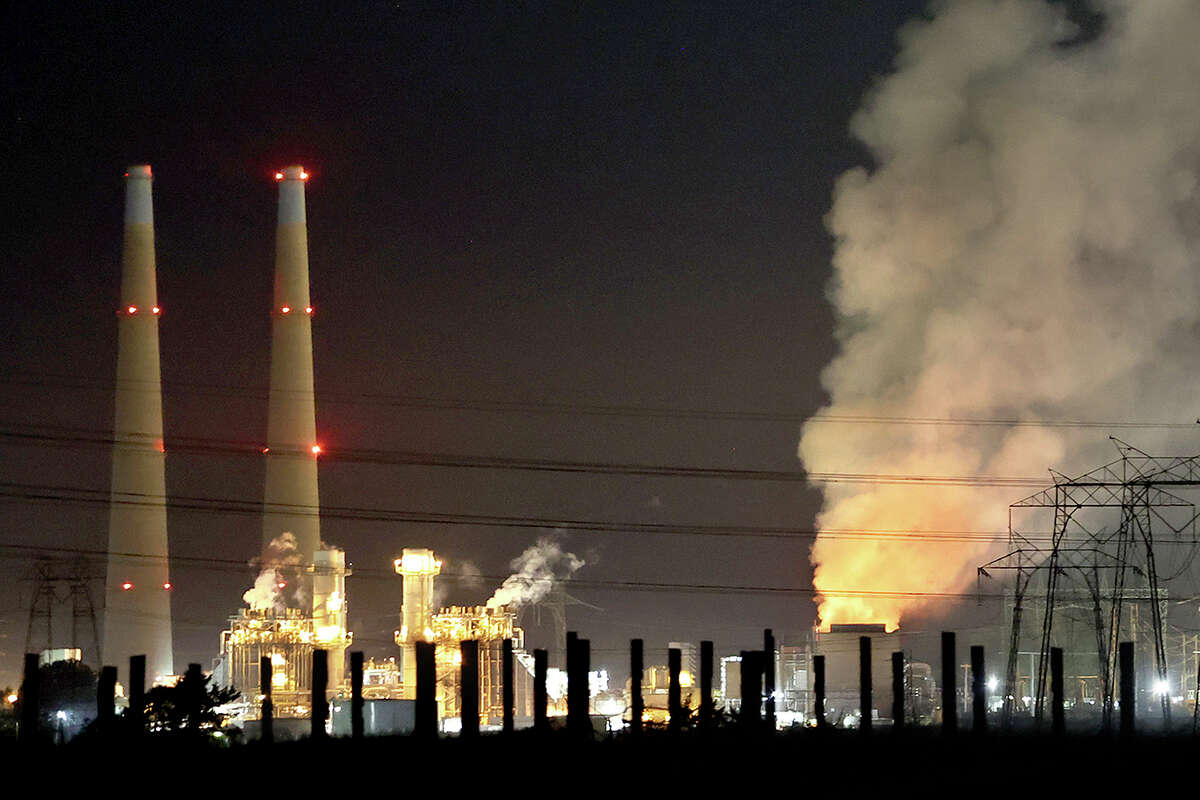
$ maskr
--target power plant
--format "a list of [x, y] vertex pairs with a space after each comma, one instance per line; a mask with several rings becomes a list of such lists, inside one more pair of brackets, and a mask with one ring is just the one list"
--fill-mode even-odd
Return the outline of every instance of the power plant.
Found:
[[[1072, 480], [1056, 474], [1054, 486], [1010, 506], [1009, 553], [978, 567], [981, 581], [1007, 569], [1016, 579], [1005, 609], [1012, 616], [975, 633], [993, 652], [987, 677], [986, 712], [1041, 719], [1055, 650], [1061, 675], [1066, 644], [1067, 707], [1109, 719], [1116, 709], [1119, 647], [1128, 639], [1153, 658], [1141, 662], [1139, 691], [1151, 693], [1165, 720], [1195, 689], [1200, 670], [1200, 638], [1167, 633], [1168, 596], [1154, 547], [1162, 543], [1195, 544], [1197, 515], [1193, 503], [1173, 492], [1200, 485], [1200, 458], [1153, 456], [1119, 442], [1120, 459]], [[345, 659], [355, 637], [349, 629], [346, 553], [321, 539], [314, 381], [304, 167], [290, 166], [279, 171], [268, 411], [260, 573], [220, 638], [215, 682], [241, 692], [235, 718], [248, 723], [260, 718], [264, 681], [269, 681], [274, 717], [295, 722], [313, 715], [314, 652], [327, 653], [327, 700], [333, 703], [332, 729], [344, 726], [350, 686]], [[124, 665], [134, 655], [145, 655], [150, 680], [168, 683], [174, 675], [163, 431], [151, 168], [140, 164], [127, 171], [120, 305], [102, 663]], [[535, 659], [527, 650], [518, 612], [545, 604], [555, 615], [560, 647], [565, 626], [563, 581], [585, 562], [544, 536], [512, 562], [514, 571], [485, 604], [437, 606], [435, 582], [445, 563], [429, 548], [405, 548], [392, 565], [403, 581], [394, 656], [368, 661], [363, 687], [379, 732], [411, 730], [417, 693], [416, 645], [434, 644], [436, 717], [451, 731], [466, 709], [476, 708], [481, 726], [499, 726], [504, 716], [503, 673], [506, 647], [513, 655], [512, 709], [526, 725], [534, 714]], [[849, 727], [903, 713], [908, 722], [931, 723], [950, 710], [966, 715], [968, 683], [984, 681], [974, 663], [944, 662], [940, 681], [951, 691], [939, 706], [933, 668], [909, 653], [922, 632], [900, 631], [882, 623], [835, 623], [806, 632], [790, 644], [750, 651], [720, 659], [718, 699], [730, 713], [758, 700], [783, 724], [812, 724], [817, 657], [824, 671], [822, 722]], [[677, 680], [693, 702], [697, 697], [698, 648], [687, 642], [671, 642], [672, 666], [645, 665], [641, 685], [645, 721], [667, 722]], [[608, 689], [607, 672], [587, 670], [593, 710], [615, 730], [633, 707], [623, 692]], [[477, 642], [479, 704], [463, 703], [462, 647]], [[548, 666], [545, 688], [550, 716], [565, 713], [565, 672]], [[1032, 607], [1041, 625], [1038, 650], [1022, 649], [1023, 610]], [[759, 691], [742, 678], [761, 671], [759, 661], [772, 664], [778, 681]], [[1047, 549], [1035, 533], [1048, 525], [1052, 532]], [[869, 698], [861, 695], [860, 679], [874, 687]], [[1059, 580], [1078, 579], [1075, 589], [1065, 589]]]
[[161, 311], [157, 298], [152, 188], [153, 175], [150, 165], [131, 166], [125, 174], [125, 202], [120, 303], [118, 310], [118, 349], [113, 436], [108, 556], [103, 621], [102, 664], [128, 663], [130, 655], [146, 655], [149, 677], [174, 675], [172, 640], [163, 429], [158, 323]]

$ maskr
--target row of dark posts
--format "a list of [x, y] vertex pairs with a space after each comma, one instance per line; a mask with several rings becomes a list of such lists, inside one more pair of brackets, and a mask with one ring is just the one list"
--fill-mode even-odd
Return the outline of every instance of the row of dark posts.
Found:
[[[774, 730], [775, 712], [774, 636], [767, 628], [762, 650], [741, 651], [741, 721]], [[590, 735], [589, 696], [590, 642], [571, 631], [566, 640], [568, 731]], [[435, 644], [416, 642], [415, 734], [431, 738], [437, 734]], [[460, 712], [462, 736], [471, 737], [479, 735], [479, 641], [461, 641]], [[941, 633], [942, 688], [942, 732], [957, 732], [957, 663], [954, 632]], [[37, 654], [26, 654], [21, 697], [20, 738], [26, 742], [35, 738], [39, 711], [39, 660]], [[313, 650], [311, 737], [324, 738], [329, 714], [327, 650]], [[1120, 731], [1126, 734], [1134, 731], [1134, 685], [1133, 643], [1120, 643]], [[987, 725], [984, 647], [970, 647], [973, 732], [985, 732]], [[643, 640], [633, 638], [630, 649], [631, 698], [629, 728], [634, 735], [643, 731]], [[713, 724], [713, 642], [700, 643], [700, 699], [698, 725], [704, 731]], [[677, 731], [684, 725], [680, 649], [668, 649], [668, 730]], [[871, 637], [860, 637], [860, 730], [868, 734], [872, 728], [872, 660]], [[142, 731], [145, 700], [145, 655], [131, 656], [128, 686], [131, 730]], [[548, 651], [537, 648], [534, 652], [534, 730], [549, 730], [547, 695]], [[351, 652], [351, 737], [364, 736], [363, 652]], [[1052, 732], [1060, 735], [1065, 729], [1062, 649], [1051, 648], [1051, 688]], [[505, 639], [502, 652], [503, 731], [514, 731], [514, 657], [512, 640]], [[260, 663], [261, 741], [274, 741], [271, 658], [263, 657]], [[905, 660], [902, 651], [892, 653], [893, 729], [905, 727]], [[116, 667], [106, 666], [101, 669], [97, 691], [98, 719], [111, 721], [115, 715]], [[825, 656], [813, 656], [814, 715], [819, 728], [826, 725]], [[200, 664], [189, 664], [190, 685], [202, 687]], [[745, 700], [766, 696], [763, 704]]]
[[[957, 733], [958, 723], [956, 636], [953, 632], [942, 632], [941, 637], [942, 688], [942, 731], [948, 734]], [[1135, 691], [1133, 642], [1124, 642], [1119, 646], [1120, 684], [1120, 732], [1131, 735], [1134, 731]], [[975, 645], [970, 648], [972, 712], [972, 732], [986, 733], [987, 723], [985, 652], [982, 646]], [[860, 730], [868, 734], [872, 728], [872, 640], [864, 635], [860, 640]], [[1061, 648], [1051, 648], [1050, 672], [1051, 682], [1052, 734], [1065, 733], [1063, 652]], [[903, 652], [894, 652], [891, 659], [893, 704], [892, 711], [893, 730], [902, 730], [905, 725], [905, 661]], [[818, 727], [825, 726], [825, 656], [813, 657], [815, 702], [814, 711]]]

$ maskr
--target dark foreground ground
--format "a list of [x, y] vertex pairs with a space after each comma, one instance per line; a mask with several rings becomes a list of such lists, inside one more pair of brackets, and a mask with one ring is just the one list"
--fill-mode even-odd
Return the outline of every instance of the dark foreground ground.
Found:
[[816, 793], [839, 800], [883, 793], [908, 797], [1075, 796], [1082, 792], [1156, 794], [1172, 787], [1192, 791], [1200, 739], [1189, 736], [1087, 737], [939, 735], [931, 730], [906, 734], [799, 731], [768, 736], [721, 729], [709, 735], [650, 733], [637, 740], [626, 736], [581, 743], [559, 733], [542, 738], [532, 732], [424, 742], [407, 737], [252, 744], [216, 748], [192, 741], [162, 740], [77, 742], [62, 747], [22, 748], [10, 744], [0, 749], [6, 775], [17, 784], [43, 781], [75, 794], [77, 790], [130, 791], [128, 796], [187, 797], [195, 796], [296, 797], [318, 792], [354, 797], [439, 795], [488, 798], [518, 796], [670, 796], [692, 791]]

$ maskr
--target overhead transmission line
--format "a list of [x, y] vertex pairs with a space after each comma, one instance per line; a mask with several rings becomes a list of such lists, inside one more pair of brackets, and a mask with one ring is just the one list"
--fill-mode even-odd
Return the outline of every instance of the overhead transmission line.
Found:
[[1007, 532], [946, 530], [936, 531], [914, 531], [899, 529], [835, 529], [820, 531], [808, 528], [732, 525], [653, 523], [510, 515], [454, 513], [350, 506], [277, 504], [264, 505], [261, 501], [205, 496], [150, 495], [131, 493], [112, 495], [108, 489], [76, 487], [58, 485], [0, 482], [0, 499], [83, 505], [154, 507], [164, 504], [169, 510], [236, 515], [256, 515], [318, 516], [322, 518], [355, 521], [489, 527], [556, 529], [572, 532], [714, 536], [784, 539], [814, 539], [819, 536], [845, 540], [920, 541], [955, 543], [999, 543], [1007, 541]]
[[[756, 411], [540, 401], [493, 400], [368, 392], [322, 391], [302, 393], [325, 403], [438, 410], [454, 410], [535, 415], [569, 415], [660, 419], [721, 420], [759, 422], [819, 422], [853, 424], [893, 425], [1127, 429], [1195, 429], [1195, 422], [1108, 420], [1047, 420], [1016, 418], [982, 418], [867, 414], [803, 413], [780, 411]], [[114, 392], [118, 385], [116, 381], [97, 377], [27, 371], [12, 374], [0, 384], [55, 389]], [[166, 377], [162, 382], [162, 394], [174, 396], [243, 398], [265, 401], [269, 394], [267, 386], [193, 382]]]
[[[658, 477], [676, 477], [807, 483], [915, 484], [939, 486], [1042, 488], [1051, 483], [1047, 478], [976, 475], [929, 475], [835, 472], [814, 472], [736, 468], [717, 468], [625, 462], [601, 462], [477, 455], [416, 451], [350, 448], [323, 451], [320, 457], [327, 462], [400, 466], [416, 466]], [[23, 426], [0, 423], [0, 441], [33, 446], [77, 447], [111, 447], [120, 443], [111, 433], [90, 429], [53, 426]], [[165, 445], [170, 451], [212, 455], [258, 456], [267, 451], [259, 444], [242, 441], [194, 437], [168, 439]], [[136, 432], [123, 432], [123, 436], [137, 436]]]
[[[772, 586], [736, 584], [584, 579], [573, 576], [562, 580], [574, 587], [605, 590], [680, 593], [705, 593], [824, 596], [829, 597], [854, 597], [888, 599], [925, 598], [980, 598], [1001, 599], [1004, 593], [849, 590], [819, 590], [811, 586]], [[0, 542], [0, 558], [29, 558], [31, 553], [42, 553], [90, 558], [107, 558], [111, 556], [161, 562], [165, 557], [158, 555], [131, 553], [109, 553], [105, 550], [5, 544]], [[169, 560], [172, 564], [216, 571], [245, 573], [262, 567], [244, 561], [206, 557], [171, 556]], [[501, 582], [511, 575], [443, 572], [438, 577], [452, 580]], [[354, 566], [354, 578], [396, 580], [395, 572], [386, 569]]]

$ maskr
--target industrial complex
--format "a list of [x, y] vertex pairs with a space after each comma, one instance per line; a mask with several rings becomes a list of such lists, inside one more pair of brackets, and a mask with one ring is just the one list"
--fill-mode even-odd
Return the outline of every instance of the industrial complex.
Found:
[[[1200, 485], [1196, 459], [1155, 459], [1122, 444], [1121, 461], [1014, 504], [1010, 553], [978, 567], [981, 582], [1006, 569], [1017, 578], [1006, 594], [1003, 617], [973, 635], [991, 653], [986, 676], [978, 676], [965, 648], [941, 674], [913, 655], [926, 635], [875, 622], [834, 624], [768, 643], [768, 689], [756, 698], [780, 726], [814, 724], [814, 692], [822, 692], [825, 723], [849, 728], [902, 714], [908, 724], [933, 724], [950, 712], [939, 698], [939, 684], [959, 685], [956, 717], [970, 713], [967, 688], [974, 680], [986, 685], [986, 713], [1041, 718], [1051, 651], [1066, 652], [1065, 706], [1078, 718], [1107, 717], [1114, 706], [1118, 640], [1132, 640], [1142, 653], [1140, 687], [1168, 719], [1173, 707], [1191, 714], [1200, 657], [1197, 635], [1166, 630], [1167, 596], [1155, 571], [1151, 519], [1174, 540], [1195, 536], [1195, 510], [1162, 486]], [[314, 653], [325, 653], [331, 732], [346, 728], [351, 685], [346, 663], [356, 641], [349, 627], [347, 579], [353, 574], [346, 552], [321, 540], [318, 470], [322, 449], [316, 426], [305, 187], [309, 174], [299, 165], [279, 170], [268, 421], [259, 573], [222, 633], [212, 671], [216, 684], [236, 688], [241, 696], [228, 710], [237, 723], [255, 729], [268, 683], [273, 715], [282, 721], [309, 719], [313, 713]], [[149, 680], [169, 684], [179, 674], [173, 661], [165, 478], [151, 167], [137, 164], [127, 171], [108, 553], [101, 656], [103, 664], [125, 664], [131, 656], [145, 655]], [[529, 725], [535, 714], [535, 660], [519, 622], [524, 609], [546, 607], [561, 641], [566, 631], [564, 582], [583, 562], [569, 553], [559, 574], [539, 555], [537, 573], [522, 567], [483, 605], [437, 607], [435, 587], [444, 561], [417, 541], [394, 557], [400, 625], [394, 632], [394, 647], [373, 652], [364, 664], [362, 694], [369, 706], [369, 733], [412, 731], [417, 693], [417, 647], [422, 643], [434, 645], [436, 712], [442, 731], [452, 732], [476, 709], [483, 728], [502, 725], [508, 688], [517, 725]], [[701, 650], [712, 658], [711, 642], [669, 642], [667, 649], [678, 662], [645, 664], [639, 681], [643, 722], [670, 722], [674, 668], [684, 710], [700, 704]], [[589, 671], [590, 711], [610, 731], [627, 726], [634, 711], [633, 680], [611, 687], [607, 668]], [[734, 715], [745, 706], [742, 654], [718, 655], [711, 693], [724, 711]], [[461, 674], [464, 641], [477, 642], [479, 702], [464, 702]], [[567, 714], [566, 672], [550, 666], [545, 689], [550, 716]], [[1048, 549], [1024, 533], [1034, 512], [1048, 513], [1055, 534]], [[1080, 577], [1089, 591], [1063, 589], [1062, 575]], [[1040, 642], [1023, 629], [1032, 617], [1042, 624]], [[503, 686], [506, 658], [515, 665], [512, 687]], [[1097, 518], [1106, 508], [1117, 515], [1110, 529]], [[860, 688], [868, 678], [874, 692], [864, 701]]]

